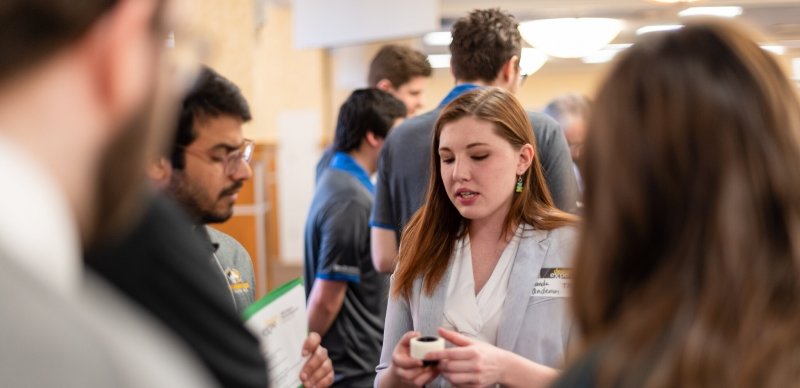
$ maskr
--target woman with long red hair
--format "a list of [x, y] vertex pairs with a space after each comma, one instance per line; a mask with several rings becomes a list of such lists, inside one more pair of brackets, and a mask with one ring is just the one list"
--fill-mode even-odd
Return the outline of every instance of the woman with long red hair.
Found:
[[[556, 374], [555, 368], [562, 364], [572, 325], [567, 313], [569, 265], [574, 238], [573, 216], [556, 209], [546, 186], [527, 114], [519, 103], [509, 92], [493, 87], [465, 93], [445, 107], [435, 125], [432, 144], [431, 174], [425, 203], [412, 219], [402, 237], [398, 265], [394, 273], [385, 326], [383, 349], [375, 386], [423, 385], [433, 381], [435, 385], [484, 386], [497, 383], [512, 386], [547, 385]], [[438, 361], [437, 366], [424, 366], [421, 361], [410, 357], [409, 341], [420, 334], [441, 336], [455, 346], [446, 350], [428, 353], [425, 360]]]

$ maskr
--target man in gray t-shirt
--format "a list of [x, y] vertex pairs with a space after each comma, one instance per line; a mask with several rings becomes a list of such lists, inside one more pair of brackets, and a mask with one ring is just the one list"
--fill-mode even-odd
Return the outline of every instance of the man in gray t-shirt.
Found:
[[[379, 160], [375, 199], [371, 219], [372, 258], [376, 269], [381, 272], [392, 272], [401, 231], [411, 217], [421, 205], [427, 188], [433, 127], [442, 108], [461, 94], [473, 89], [483, 87], [499, 87], [515, 92], [520, 84], [519, 60], [521, 53], [521, 38], [517, 28], [518, 24], [512, 16], [498, 9], [474, 10], [457, 21], [452, 28], [451, 67], [457, 85], [435, 110], [405, 121], [387, 138]], [[537, 149], [548, 186], [557, 207], [566, 211], [575, 212], [578, 195], [576, 182], [566, 141], [556, 122], [542, 113], [528, 113], [537, 144]]]
[[375, 170], [380, 149], [389, 130], [406, 112], [405, 105], [389, 94], [377, 89], [364, 89], [355, 91], [341, 107], [334, 142], [335, 153], [327, 169], [321, 174], [314, 195], [305, 228], [305, 283], [310, 330], [321, 334], [323, 346], [327, 348], [334, 367], [334, 386], [347, 387], [371, 387], [380, 355], [387, 299], [388, 278], [373, 268], [370, 253], [369, 217], [374, 188], [369, 177]]

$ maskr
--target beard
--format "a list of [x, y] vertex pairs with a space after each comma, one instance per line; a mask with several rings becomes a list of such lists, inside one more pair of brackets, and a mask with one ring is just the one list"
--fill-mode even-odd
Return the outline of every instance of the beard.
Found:
[[84, 239], [84, 245], [88, 250], [105, 241], [114, 239], [126, 233], [135, 223], [142, 212], [148, 193], [146, 183], [145, 166], [148, 156], [149, 131], [146, 124], [152, 116], [152, 108], [146, 103], [129, 122], [123, 124], [116, 137], [101, 156], [97, 182], [94, 192], [95, 204], [91, 223]]
[[224, 197], [234, 194], [242, 187], [243, 183], [242, 181], [235, 182], [230, 186], [222, 190], [219, 194], [215, 196], [211, 194], [206, 190], [193, 182], [182, 170], [173, 170], [171, 178], [167, 187], [167, 191], [181, 206], [188, 215], [198, 224], [219, 223], [225, 222], [233, 216], [233, 203], [221, 210], [216, 209], [217, 202]]
[[132, 228], [142, 215], [144, 208], [152, 196], [152, 191], [147, 178], [146, 167], [160, 152], [172, 134], [167, 128], [174, 128], [180, 97], [175, 91], [160, 88], [163, 82], [161, 78], [154, 74], [144, 100], [128, 121], [119, 125], [113, 132], [117, 134], [100, 156], [93, 195], [95, 205], [83, 236], [83, 245], [88, 250], [123, 236]]

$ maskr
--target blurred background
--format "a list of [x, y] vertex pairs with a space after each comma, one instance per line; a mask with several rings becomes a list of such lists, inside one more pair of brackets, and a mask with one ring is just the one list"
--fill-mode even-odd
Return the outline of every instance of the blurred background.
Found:
[[775, 54], [790, 76], [800, 85], [800, 2], [787, 0], [691, 1], [622, 0], [502, 0], [496, 1], [458, 0], [192, 0], [186, 3], [183, 16], [189, 21], [193, 36], [201, 36], [201, 42], [188, 42], [176, 31], [174, 46], [200, 44], [204, 62], [238, 85], [250, 103], [254, 118], [245, 128], [245, 135], [258, 143], [253, 163], [254, 178], [246, 184], [239, 197], [233, 219], [218, 227], [236, 238], [248, 249], [256, 265], [258, 296], [288, 280], [301, 275], [303, 259], [303, 230], [314, 186], [314, 167], [323, 149], [331, 142], [338, 108], [354, 88], [365, 87], [369, 62], [380, 47], [388, 43], [406, 44], [425, 53], [435, 68], [424, 94], [424, 112], [435, 107], [453, 85], [448, 64], [449, 27], [458, 18], [477, 8], [499, 7], [517, 16], [527, 49], [523, 54], [522, 70], [529, 75], [516, 95], [527, 109], [540, 110], [553, 96], [572, 91], [592, 96], [614, 56], [634, 42], [639, 34], [678, 27], [698, 16], [730, 17], [742, 20], [765, 34], [757, 38], [763, 48]]

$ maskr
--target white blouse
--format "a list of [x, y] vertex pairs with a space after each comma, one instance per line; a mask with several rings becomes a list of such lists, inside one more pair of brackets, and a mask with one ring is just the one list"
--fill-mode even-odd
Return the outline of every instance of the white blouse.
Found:
[[512, 239], [504, 249], [492, 273], [483, 288], [475, 295], [475, 289], [470, 242], [468, 235], [456, 242], [453, 259], [451, 263], [452, 267], [447, 290], [447, 296], [444, 311], [443, 327], [496, 346], [497, 331], [501, 318], [501, 312], [507, 293], [508, 282], [523, 231], [528, 229], [521, 224], [517, 229]]

